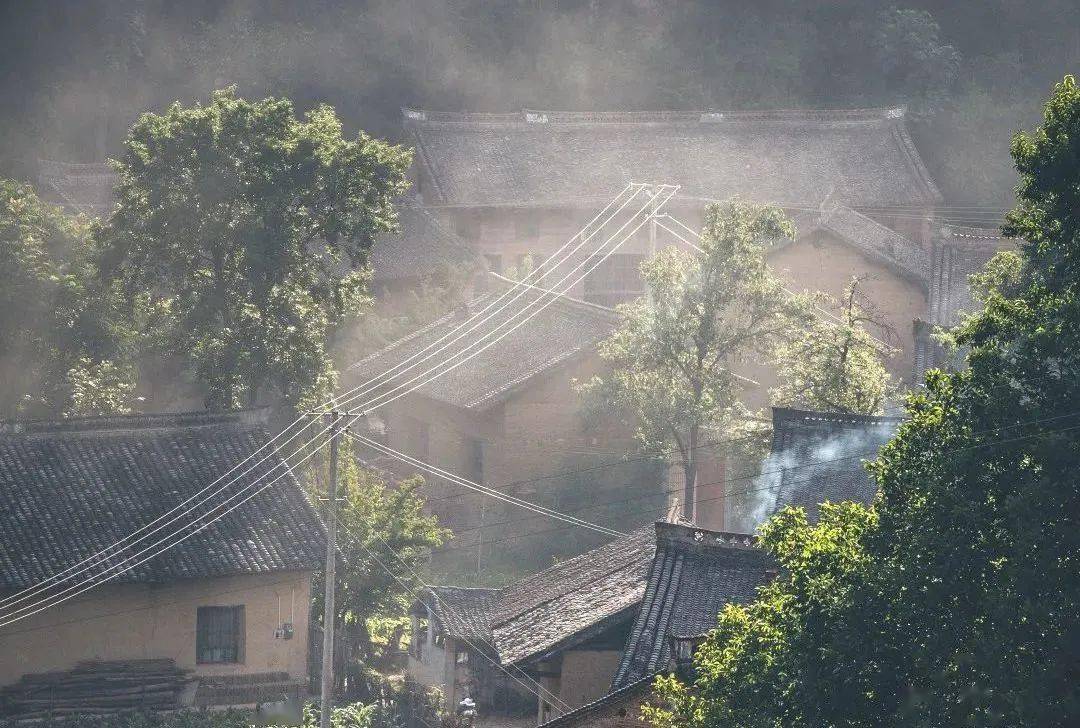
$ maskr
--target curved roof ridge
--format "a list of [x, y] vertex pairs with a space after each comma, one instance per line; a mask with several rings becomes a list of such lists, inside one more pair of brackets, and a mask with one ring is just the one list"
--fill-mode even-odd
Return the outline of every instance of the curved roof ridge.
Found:
[[69, 435], [84, 432], [101, 432], [185, 428], [220, 425], [260, 426], [267, 423], [270, 412], [269, 407], [228, 412], [212, 412], [198, 411], [167, 413], [140, 413], [132, 414], [87, 416], [59, 419], [17, 420], [0, 421], [0, 434], [60, 434]]
[[902, 107], [854, 107], [850, 108], [780, 108], [774, 109], [624, 110], [582, 111], [526, 108], [516, 112], [488, 112], [448, 111], [414, 108], [402, 108], [403, 119], [408, 124], [466, 123], [477, 124], [533, 124], [676, 123], [699, 123], [706, 124], [739, 120], [852, 121], [890, 121], [906, 118], [906, 109]]

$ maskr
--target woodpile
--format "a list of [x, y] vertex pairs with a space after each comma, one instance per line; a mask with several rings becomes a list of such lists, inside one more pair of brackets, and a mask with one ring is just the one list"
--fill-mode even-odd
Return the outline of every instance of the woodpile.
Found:
[[0, 715], [9, 718], [27, 719], [81, 715], [102, 715], [131, 710], [174, 710], [180, 707], [180, 696], [190, 678], [169, 659], [100, 662], [82, 662], [69, 671], [31, 674], [24, 675], [18, 682], [0, 690]]

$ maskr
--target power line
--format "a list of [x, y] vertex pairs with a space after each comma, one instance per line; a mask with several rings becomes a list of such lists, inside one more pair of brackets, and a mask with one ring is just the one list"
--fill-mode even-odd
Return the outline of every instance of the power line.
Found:
[[[462, 634], [461, 639], [478, 654], [484, 657], [494, 666], [538, 698], [542, 700], [542, 693], [546, 693], [555, 701], [565, 706], [559, 698], [522, 672], [523, 676], [535, 684], [537, 688], [533, 688], [512, 674], [499, 662], [487, 655], [486, 651], [476, 645], [467, 637]], [[411, 596], [423, 605], [430, 613], [434, 614], [435, 610], [417, 594], [417, 590], [404, 583], [368, 546], [349, 529], [344, 528], [364, 550], [379, 566]], [[449, 605], [428, 585], [424, 581], [416, 571], [396, 553], [386, 540], [373, 529], [372, 534], [378, 538], [405, 569], [412, 573], [413, 577], [449, 613], [454, 613]], [[433, 629], [434, 625], [429, 625], [429, 629]]]
[[[940, 455], [947, 455], [1072, 431], [1080, 429], [1080, 424], [1007, 439], [999, 440], [943, 451]], [[827, 463], [875, 454], [876, 450], [865, 453], [836, 459], [817, 461], [811, 464], [750, 475], [699, 484], [702, 488], [710, 486], [760, 478], [767, 474], [790, 472], [803, 468], [815, 468]], [[812, 482], [813, 477], [800, 480], [781, 482], [777, 484], [723, 494], [709, 498], [699, 499], [698, 503], [712, 502], [739, 496], [780, 489]], [[536, 537], [542, 535], [569, 530], [572, 527], [558, 527], [486, 541], [485, 545]], [[587, 506], [567, 511], [571, 513], [626, 502], [661, 496], [681, 489], [676, 489], [651, 496], [645, 496]], [[666, 512], [666, 506], [658, 511], [652, 508], [618, 514], [622, 517]], [[484, 528], [528, 522], [534, 519], [519, 519], [488, 524]], [[474, 550], [475, 544], [441, 549], [441, 551]], [[1080, 415], [1080, 411], [1066, 415], [1041, 421], [1047, 421]], [[465, 529], [455, 534], [477, 529]]]
[[[503, 338], [514, 330], [522, 325], [536, 315], [536, 314], [540, 312], [538, 311], [529, 315], [527, 318], [520, 322], [512, 329], [511, 330], [504, 333], [494, 341], [489, 343], [489, 344], [479, 351], [474, 353], [463, 361], [456, 364], [451, 369], [457, 366], [458, 366], [482, 351], [495, 343]], [[664, 193], [668, 194], [667, 195], [666, 199], [670, 199], [670, 197], [674, 194], [677, 189], [677, 188], [661, 185], [660, 190], [657, 194]], [[320, 437], [328, 430], [331, 428], [328, 426], [318, 433], [306, 443], [300, 447], [300, 450], [314, 442]], [[186, 526], [185, 526], [175, 533], [168, 536], [164, 539], [162, 539], [157, 542], [152, 546], [149, 548], [152, 548], [163, 542], [169, 538], [176, 535], [182, 531], [182, 529], [188, 527]], [[28, 606], [30, 607], [24, 607], [19, 610], [16, 611], [15, 614], [29, 610], [31, 610], [38, 605], [35, 604], [33, 605]], [[301, 462], [303, 462], [310, 458], [319, 449], [321, 449], [321, 447], [325, 446], [326, 443], [322, 443], [324, 444], [322, 445], [310, 454], [304, 458]], [[624, 224], [616, 233], [616, 235], [624, 229], [630, 223], [628, 222], [629, 223], [624, 223]], [[637, 228], [635, 228], [635, 230], [630, 233], [631, 235], [644, 224], [644, 219], [642, 222], [638, 224]], [[245, 487], [245, 489], [253, 488], [259, 481], [257, 479], [256, 482], [251, 484], [250, 485]], [[261, 488], [257, 491], [250, 497], [253, 497], [263, 490], [266, 487], [270, 487], [268, 486], [263, 486], [265, 487]], [[75, 585], [74, 587], [70, 587], [62, 593], [66, 593], [74, 588], [75, 588], [80, 585]], [[449, 370], [449, 369], [445, 371], [435, 375], [436, 376], [441, 376], [448, 372]], [[275, 453], [283, 447], [288, 441], [287, 442], [282, 444], [282, 445], [275, 449]], [[604, 245], [606, 246], [607, 242], [609, 242], [615, 237], [614, 235], [606, 241]], [[205, 503], [210, 497], [214, 497], [211, 495], [204, 499], [203, 499], [202, 503]], [[146, 552], [149, 549], [144, 549], [143, 551], [139, 552], [136, 556]], [[180, 541], [184, 540], [194, 534], [188, 534], [188, 536], [186, 536]], [[250, 472], [256, 466], [252, 466], [254, 467], [248, 469], [245, 473]], [[219, 489], [218, 493], [224, 490], [224, 487], [228, 487], [228, 483], [227, 485], [220, 489]], [[203, 529], [201, 528], [205, 527], [205, 525], [210, 525], [206, 523], [203, 527], [201, 527], [194, 532], [196, 532]], [[111, 567], [105, 571], [102, 575], [110, 570], [116, 567]], [[86, 589], [83, 589], [77, 593], [81, 593], [87, 589], [92, 587], [86, 587]], [[51, 597], [41, 601], [49, 601], [49, 599], [53, 599], [56, 597]], [[277, 481], [281, 477], [279, 476], [280, 477], [276, 479], [269, 484], [272, 484]], [[85, 568], [78, 572], [76, 573], [81, 573], [87, 570]], [[162, 527], [160, 527], [151, 532], [157, 532]], [[115, 574], [114, 576], [108, 578], [106, 581], [115, 578]], [[31, 613], [38, 613], [36, 612], [41, 610], [39, 609], [35, 611], [31, 611]], [[167, 546], [163, 551], [169, 549], [167, 548], [171, 548], [171, 546]], [[62, 601], [72, 597], [66, 597], [63, 599], [59, 601]], [[564, 281], [567, 279], [565, 278], [570, 276], [569, 275], [561, 279]], [[241, 502], [241, 504], [244, 502], [251, 499], [249, 498]], [[27, 595], [22, 599], [18, 601], [24, 601]], [[289, 440], [290, 441], [293, 439], [295, 439], [295, 435]], [[129, 557], [124, 561], [131, 560], [129, 559], [133, 557]], [[581, 267], [579, 264], [578, 268], [575, 268], [575, 271]], [[624, 241], [619, 241], [621, 242], [615, 246], [617, 248], [619, 244]], [[169, 522], [175, 522], [176, 518]], [[26, 614], [22, 616], [28, 616], [30, 615]], [[588, 272], [587, 270], [585, 275], [587, 275], [589, 271]], [[540, 310], [544, 310], [542, 306]], [[39, 593], [42, 589], [38, 589]], [[77, 596], [77, 594], [73, 595], [71, 596]], [[573, 283], [572, 282], [571, 286], [575, 284]], [[38, 604], [42, 603], [43, 602], [38, 602]], [[19, 619], [23, 618], [24, 617], [19, 617]], [[125, 562], [121, 562], [121, 566], [123, 563]], [[58, 601], [54, 603], [58, 603], [60, 602]], [[0, 624], [1, 627], [4, 624]], [[403, 394], [399, 396], [404, 396]], [[84, 584], [88, 582], [83, 582]], [[610, 252], [607, 254], [610, 255]], [[423, 386], [421, 385], [416, 385], [419, 386]], [[638, 214], [640, 214], [640, 210], [639, 212]], [[545, 304], [545, 306], [547, 305], [549, 304]], [[431, 371], [433, 370], [429, 370], [429, 372]], [[355, 391], [355, 389], [351, 391]], [[134, 567], [130, 567], [128, 568], [132, 568]], [[414, 380], [411, 381], [415, 381], [415, 378]], [[265, 460], [266, 458], [262, 459]], [[235, 482], [235, 478], [234, 481], [232, 482]], [[626, 237], [624, 240], [625, 241]], [[448, 359], [447, 362], [449, 361]], [[138, 562], [141, 563], [143, 562]], [[121, 573], [123, 572], [118, 572]], [[103, 583], [105, 582], [100, 582]], [[636, 217], [636, 213], [635, 216]]]
[[508, 495], [466, 479], [417, 459], [350, 431], [345, 431], [348, 436], [378, 451], [391, 456], [413, 466], [466, 488], [539, 514], [564, 521], [609, 535], [619, 536], [624, 534], [616, 530], [603, 527], [593, 523], [567, 516], [561, 512]]

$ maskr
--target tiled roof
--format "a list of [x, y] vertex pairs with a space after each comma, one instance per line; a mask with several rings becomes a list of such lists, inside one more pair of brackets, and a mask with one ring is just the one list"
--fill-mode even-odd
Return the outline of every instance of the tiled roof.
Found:
[[378, 282], [419, 278], [433, 274], [442, 267], [479, 269], [483, 265], [478, 254], [465, 242], [436, 219], [433, 213], [418, 206], [414, 200], [406, 199], [399, 206], [399, 232], [381, 234], [376, 238], [370, 257], [374, 280]]
[[117, 179], [116, 173], [105, 163], [94, 163], [84, 164], [39, 160], [39, 192], [43, 199], [53, 204], [60, 205], [75, 213], [82, 213], [93, 216], [104, 216], [110, 212], [114, 203], [113, 189]]
[[837, 205], [822, 213], [815, 227], [832, 232], [859, 250], [926, 288], [930, 277], [930, 259], [924, 249], [911, 240], [868, 217], [844, 205]]
[[[564, 296], [544, 307], [550, 296], [527, 288], [519, 298], [510, 302], [504, 310], [478, 326], [469, 336], [445, 351], [421, 363], [405, 377], [398, 377], [399, 384], [421, 374], [463, 348], [464, 342], [496, 330], [499, 325], [510, 321], [511, 313], [522, 310], [539, 313], [470, 360], [464, 358], [481, 347], [477, 346], [456, 359], [465, 363], [415, 390], [421, 395], [462, 408], [480, 408], [498, 401], [535, 376], [585, 352], [615, 329], [618, 320], [612, 310]], [[438, 342], [449, 343], [456, 337], [443, 338], [506, 290], [501, 287], [498, 291], [486, 294], [349, 367], [344, 376], [345, 384], [360, 384], [378, 373], [389, 370], [420, 352], [433, 351]], [[514, 319], [482, 343], [489, 343], [525, 319], [524, 315]]]
[[[581, 706], [559, 716], [545, 723], [540, 724], [539, 728], [564, 728], [585, 724], [598, 713], [606, 713], [608, 709], [613, 709], [621, 704], [629, 703], [634, 699], [646, 695], [651, 691], [655, 675], [649, 675], [611, 691], [594, 701]], [[648, 725], [644, 720], [637, 720], [635, 716], [624, 716], [624, 720], [619, 721], [618, 725]]]
[[428, 590], [434, 598], [424, 601], [434, 610], [434, 615], [448, 636], [490, 645], [491, 641], [491, 626], [498, 589], [490, 588], [474, 588], [451, 586], [432, 586]]
[[[26, 588], [106, 548], [205, 488], [267, 442], [261, 415], [253, 412], [227, 415], [186, 414], [81, 418], [55, 422], [6, 423], [0, 427], [0, 588]], [[322, 563], [325, 547], [324, 527], [291, 472], [269, 488], [182, 543], [119, 577], [119, 581], [160, 582], [177, 579], [282, 570], [317, 568]], [[284, 472], [277, 457], [268, 459], [205, 506], [194, 507], [187, 521], [238, 493], [274, 468], [274, 477]], [[172, 531], [162, 531], [123, 550], [119, 556], [131, 556]]]
[[654, 527], [650, 525], [519, 581], [499, 592], [494, 618], [493, 639], [502, 664], [513, 664], [537, 658], [580, 641], [613, 619], [631, 616], [643, 596], [646, 574], [654, 552]]
[[703, 530], [688, 524], [656, 523], [656, 553], [650, 568], [643, 599], [611, 689], [618, 690], [667, 668], [670, 658], [669, 635], [700, 635], [715, 626], [719, 613], [726, 604], [747, 602], [755, 596], [757, 587], [766, 582], [775, 566], [770, 556], [755, 546], [751, 536]]
[[658, 180], [682, 184], [681, 195], [727, 198], [737, 195], [750, 200], [800, 206], [815, 205], [831, 195], [848, 206], [932, 205], [942, 200], [907, 132], [902, 109], [880, 109], [819, 111], [593, 113], [526, 111], [519, 114], [456, 114], [407, 109], [404, 113], [405, 128], [416, 148], [422, 177], [430, 182], [422, 191], [426, 204], [460, 206], [588, 206], [620, 189], [630, 180]]
[[915, 323], [915, 357], [913, 374], [915, 381], [921, 381], [926, 370], [947, 364], [947, 353], [930, 337], [935, 327], [949, 328], [958, 324], [962, 313], [973, 313], [975, 309], [969, 279], [972, 274], [979, 272], [996, 253], [1016, 247], [1012, 241], [1001, 236], [998, 230], [949, 226], [935, 240], [930, 281], [929, 321]]
[[879, 448], [892, 437], [902, 418], [889, 416], [849, 415], [778, 408], [773, 408], [773, 438], [771, 454], [762, 466], [761, 487], [769, 500], [761, 516], [767, 516], [783, 507], [798, 506], [805, 508], [811, 521], [818, 519], [819, 504], [827, 500], [833, 502], [852, 500], [869, 504], [876, 494], [876, 487], [863, 466], [864, 461], [874, 459]]

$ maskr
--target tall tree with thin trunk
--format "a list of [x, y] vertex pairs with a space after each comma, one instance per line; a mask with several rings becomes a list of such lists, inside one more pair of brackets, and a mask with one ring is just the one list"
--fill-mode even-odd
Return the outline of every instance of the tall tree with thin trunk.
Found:
[[693, 518], [698, 473], [702, 450], [715, 439], [736, 437], [757, 423], [740, 400], [741, 381], [733, 370], [741, 361], [765, 358], [781, 340], [792, 336], [805, 307], [787, 295], [765, 259], [770, 246], [781, 239], [794, 237], [794, 227], [777, 208], [734, 201], [712, 205], [706, 210], [700, 255], [668, 247], [641, 266], [649, 294], [620, 308], [621, 325], [599, 348], [600, 355], [609, 365], [609, 373], [585, 383], [584, 390], [599, 396], [602, 402], [633, 414], [639, 440], [644, 448], [673, 451], [684, 473], [684, 517]]

